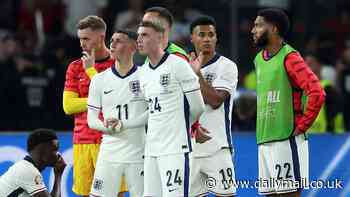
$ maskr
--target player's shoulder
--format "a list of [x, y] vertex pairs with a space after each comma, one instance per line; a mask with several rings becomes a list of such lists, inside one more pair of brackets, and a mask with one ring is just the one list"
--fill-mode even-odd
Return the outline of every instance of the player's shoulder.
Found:
[[102, 83], [102, 84], [107, 81], [111, 78], [111, 75], [113, 75], [112, 72], [111, 68], [108, 68], [105, 70], [95, 74], [92, 78], [91, 81], [94, 81], [95, 85], [97, 83]]
[[138, 66], [138, 68], [136, 72], [139, 73], [139, 77], [143, 78], [148, 74], [144, 74], [151, 71], [149, 70], [151, 70], [149, 64], [151, 64], [147, 61], [145, 62], [140, 66]]
[[71, 67], [81, 67], [82, 65], [82, 61], [79, 57], [79, 59], [76, 59], [70, 62], [68, 66]]
[[189, 62], [189, 58], [188, 57], [186, 54], [187, 53], [173, 52], [172, 54], [177, 56], [188, 62]]
[[23, 159], [19, 161], [14, 164], [9, 168], [8, 173], [12, 174], [16, 174], [14, 175], [21, 177], [25, 176], [26, 177], [34, 175], [36, 175], [40, 174], [39, 170], [31, 163]]
[[189, 64], [188, 61], [187, 61], [183, 58], [175, 54], [169, 54], [167, 60], [169, 63], [179, 64], [183, 64], [187, 65]]
[[107, 68], [107, 69], [100, 72], [95, 75], [94, 77], [101, 78], [107, 77], [108, 75], [112, 74], [112, 69], [111, 68]]
[[236, 72], [238, 71], [236, 63], [232, 60], [224, 56], [220, 55], [220, 56], [217, 62], [219, 64], [217, 65], [222, 65], [222, 68], [225, 70], [234, 70], [232, 71]]
[[83, 66], [82, 61], [81, 59], [78, 59], [74, 60], [68, 64], [67, 71], [69, 73], [71, 73], [71, 75], [74, 75], [78, 73], [83, 71], [84, 70]]
[[303, 61], [303, 58], [301, 54], [297, 51], [292, 51], [288, 53], [285, 58], [288, 60], [292, 60]]
[[236, 66], [236, 63], [232, 60], [222, 55], [221, 54], [218, 60], [219, 62], [225, 64], [229, 65]]

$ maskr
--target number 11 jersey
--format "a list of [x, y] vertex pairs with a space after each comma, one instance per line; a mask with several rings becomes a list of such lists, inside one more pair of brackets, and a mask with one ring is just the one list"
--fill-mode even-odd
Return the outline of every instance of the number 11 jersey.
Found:
[[[88, 100], [88, 107], [91, 109], [98, 110], [102, 112], [104, 118], [116, 118], [122, 120], [122, 121], [135, 119], [146, 111], [147, 107], [147, 103], [145, 101], [140, 88], [139, 75], [139, 66], [134, 65], [125, 76], [121, 76], [114, 66], [94, 76], [91, 81]], [[102, 141], [99, 154], [99, 158], [103, 158], [105, 160], [113, 162], [117, 161], [123, 163], [138, 163], [143, 162], [144, 144], [145, 127], [143, 126], [133, 129], [128, 129], [120, 133], [113, 135], [103, 135]]]

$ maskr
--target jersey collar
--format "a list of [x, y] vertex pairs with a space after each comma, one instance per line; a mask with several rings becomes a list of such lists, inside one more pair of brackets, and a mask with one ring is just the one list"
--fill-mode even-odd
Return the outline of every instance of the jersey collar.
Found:
[[149, 61], [149, 67], [154, 70], [160, 66], [160, 65], [164, 63], [170, 54], [167, 52], [165, 52], [163, 56], [157, 65], [155, 65], [153, 66]]
[[281, 50], [286, 44], [287, 43], [283, 42], [282, 45], [278, 51], [273, 55], [270, 54], [267, 50], [268, 49], [263, 49], [262, 56], [265, 61], [268, 61], [278, 54]]
[[28, 161], [29, 163], [34, 164], [32, 165], [40, 171], [40, 172], [44, 170], [45, 169], [41, 169], [37, 166], [32, 158], [33, 157], [31, 157], [28, 155], [24, 157], [24, 160]]
[[115, 67], [115, 65], [112, 66], [111, 69], [113, 73], [114, 74], [118, 77], [122, 79], [123, 79], [129, 76], [135, 72], [137, 69], [138, 67], [135, 63], [134, 66], [129, 70], [127, 74], [123, 76], [121, 75], [120, 74]]
[[168, 42], [167, 47], [163, 50], [166, 51], [167, 51], [172, 43], [170, 42]]
[[202, 68], [204, 68], [216, 62], [216, 61], [222, 56], [217, 53], [215, 53], [214, 57], [207, 62], [207, 63], [202, 66]]
[[109, 54], [107, 57], [97, 60], [94, 61], [97, 63], [101, 63], [106, 61], [110, 59], [110, 58]]

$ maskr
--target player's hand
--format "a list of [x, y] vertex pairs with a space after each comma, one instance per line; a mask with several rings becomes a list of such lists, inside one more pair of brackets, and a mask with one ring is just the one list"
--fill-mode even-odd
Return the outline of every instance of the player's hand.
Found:
[[54, 174], [57, 175], [62, 175], [63, 172], [66, 166], [66, 163], [60, 153], [58, 153], [58, 159], [55, 165], [54, 166]]
[[82, 55], [81, 59], [83, 63], [83, 67], [86, 69], [90, 68], [91, 67], [95, 64], [95, 49], [92, 49], [91, 52], [91, 54], [87, 54], [89, 53], [85, 51], [83, 51], [83, 57]]
[[303, 132], [299, 130], [297, 129], [299, 128], [295, 128], [294, 133], [293, 131], [293, 136], [297, 136], [304, 133], [305, 132]]
[[201, 67], [202, 69], [202, 65], [203, 59], [204, 57], [202, 52], [201, 51], [197, 57], [195, 53], [196, 52], [191, 52], [190, 55], [190, 63], [194, 72], [197, 74], [201, 73], [200, 72]]
[[212, 138], [209, 134], [211, 133], [205, 128], [200, 126], [200, 127], [197, 128], [195, 132], [195, 139], [197, 143], [203, 143], [211, 139]]
[[120, 132], [121, 130], [122, 124], [121, 120], [114, 118], [107, 118], [105, 121], [105, 127], [111, 132], [107, 134], [109, 134], [112, 135]]

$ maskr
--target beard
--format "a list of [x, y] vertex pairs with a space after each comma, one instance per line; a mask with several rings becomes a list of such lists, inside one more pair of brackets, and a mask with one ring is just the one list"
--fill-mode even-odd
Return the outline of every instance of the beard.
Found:
[[260, 48], [265, 48], [267, 46], [268, 42], [268, 34], [266, 30], [260, 37], [260, 38], [257, 39], [255, 43], [256, 46]]

